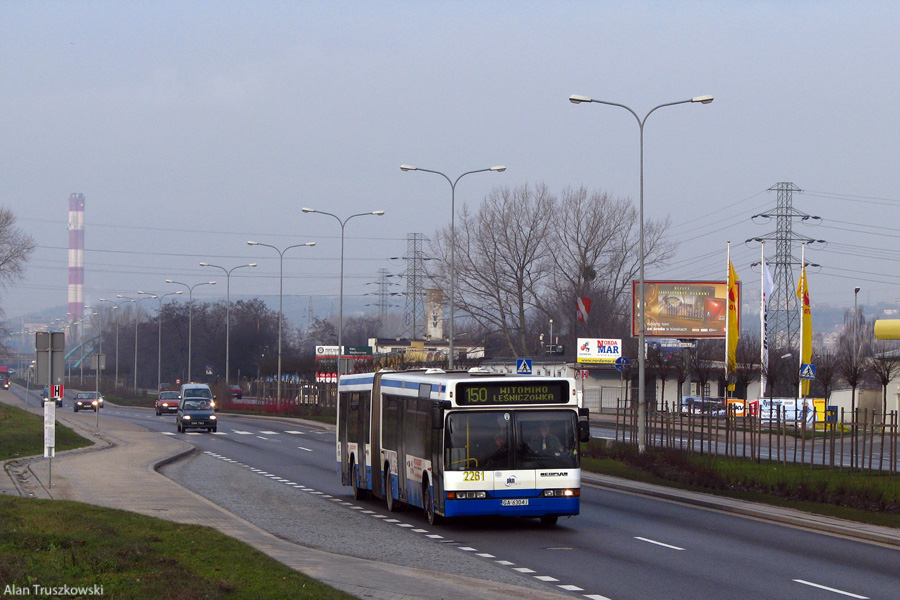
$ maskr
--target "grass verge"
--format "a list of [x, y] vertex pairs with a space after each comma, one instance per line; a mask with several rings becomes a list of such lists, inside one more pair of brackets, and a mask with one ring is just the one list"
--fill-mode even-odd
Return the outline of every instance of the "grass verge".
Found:
[[[4, 404], [0, 404], [0, 461], [40, 454], [43, 452], [43, 419], [22, 409]], [[90, 445], [90, 441], [79, 435], [69, 428], [57, 422], [55, 435], [56, 451], [60, 452]]]
[[179, 524], [128, 512], [61, 500], [40, 500], [0, 496], [0, 581], [19, 588], [101, 586], [104, 596], [140, 600], [178, 600], [250, 598], [263, 600], [289, 598], [304, 600], [325, 599], [348, 600], [352, 597], [290, 569], [249, 546], [207, 527]]
[[687, 453], [682, 451], [649, 449], [641, 455], [632, 447], [620, 444], [605, 444], [595, 440], [586, 446], [582, 466], [586, 471], [682, 489], [704, 492], [777, 506], [793, 508], [814, 513], [900, 529], [900, 477], [842, 470], [827, 469], [765, 461], [758, 462]]

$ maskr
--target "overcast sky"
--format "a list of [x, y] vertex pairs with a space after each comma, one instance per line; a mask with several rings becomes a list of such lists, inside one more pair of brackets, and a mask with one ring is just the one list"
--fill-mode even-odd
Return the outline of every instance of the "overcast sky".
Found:
[[778, 182], [792, 182], [805, 192], [793, 195], [794, 208], [823, 218], [820, 227], [797, 223], [796, 233], [830, 242], [806, 257], [823, 267], [809, 272], [811, 302], [851, 307], [856, 284], [862, 303], [900, 299], [896, 224], [900, 221], [900, 109], [900, 53], [897, 49], [900, 13], [896, 2], [228, 2], [3, 2], [0, 6], [0, 203], [10, 207], [38, 244], [23, 281], [0, 292], [0, 303], [9, 317], [67, 303], [68, 196], [75, 191], [85, 194], [85, 298], [88, 303], [120, 293], [176, 291], [163, 280], [222, 282], [196, 289], [195, 299], [224, 299], [223, 273], [197, 266], [202, 261], [228, 266], [254, 261], [261, 267], [234, 272], [231, 295], [278, 295], [278, 260], [273, 249], [246, 246], [249, 239], [282, 247], [315, 240], [317, 247], [292, 249], [285, 255], [285, 296], [331, 296], [339, 292], [340, 227], [331, 217], [300, 213], [304, 205], [346, 215], [380, 209], [386, 216], [355, 218], [346, 227], [345, 295], [369, 292], [380, 268], [403, 270], [390, 256], [404, 255], [408, 233], [431, 234], [449, 222], [450, 186], [438, 175], [400, 171], [401, 163], [442, 171], [453, 177], [470, 170], [505, 164], [507, 172], [468, 175], [457, 186], [457, 205], [479, 202], [494, 187], [546, 183], [554, 193], [575, 185], [637, 200], [639, 193], [639, 130], [635, 118], [618, 107], [568, 102], [571, 93], [624, 104], [642, 116], [656, 105], [710, 93], [715, 102], [664, 107], [650, 116], [645, 129], [645, 208], [648, 218], [671, 216], [670, 235], [682, 245], [669, 268], [646, 274], [658, 279], [725, 279], [725, 242], [732, 239], [734, 263], [751, 299], [758, 288], [759, 247], [743, 241], [776, 231], [775, 221], [756, 225], [749, 217], [774, 208], [777, 194], [766, 191]]

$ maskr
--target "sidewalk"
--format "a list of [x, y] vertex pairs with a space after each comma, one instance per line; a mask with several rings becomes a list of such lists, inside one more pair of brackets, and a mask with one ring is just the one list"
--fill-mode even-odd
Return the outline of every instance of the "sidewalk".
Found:
[[[571, 600], [571, 596], [412, 568], [408, 568], [319, 551], [285, 541], [222, 509], [206, 499], [183, 488], [157, 472], [156, 467], [195, 450], [192, 445], [122, 421], [101, 418], [103, 432], [98, 436], [62, 412], [57, 419], [86, 437], [99, 440], [95, 447], [57, 454], [53, 461], [52, 473], [48, 473], [48, 459], [14, 460], [0, 476], [0, 493], [10, 493], [36, 497], [72, 500], [125, 510], [178, 522], [209, 526], [250, 545], [282, 563], [326, 584], [360, 598], [390, 600], [424, 599], [503, 600], [514, 598], [529, 600]], [[23, 402], [9, 393], [0, 391], [0, 401], [23, 408]], [[47, 489], [48, 475], [52, 475], [52, 488]], [[39, 408], [32, 405], [29, 411], [37, 413]]]

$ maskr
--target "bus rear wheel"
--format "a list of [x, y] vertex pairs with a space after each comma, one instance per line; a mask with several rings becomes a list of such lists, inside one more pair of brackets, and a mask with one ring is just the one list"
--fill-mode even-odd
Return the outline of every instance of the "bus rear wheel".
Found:
[[354, 500], [363, 500], [366, 496], [365, 491], [360, 488], [359, 485], [357, 469], [355, 461], [351, 460], [349, 467], [352, 491]]
[[389, 465], [385, 465], [384, 487], [385, 501], [388, 512], [395, 512], [398, 508], [398, 502], [393, 498], [391, 484]]
[[555, 526], [558, 520], [558, 516], [541, 516], [540, 519], [541, 525], [545, 527], [550, 527]]

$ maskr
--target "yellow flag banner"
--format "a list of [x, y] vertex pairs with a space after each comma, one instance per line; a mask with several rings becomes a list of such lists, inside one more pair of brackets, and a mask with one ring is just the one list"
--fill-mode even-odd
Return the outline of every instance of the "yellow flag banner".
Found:
[[731, 261], [729, 261], [728, 274], [728, 312], [726, 338], [727, 347], [726, 366], [726, 375], [736, 371], [736, 354], [739, 336], [739, 326], [737, 314], [738, 292], [737, 287], [738, 277]]
[[[802, 312], [801, 321], [800, 360], [801, 364], [811, 364], [812, 348], [812, 339], [811, 314], [806, 271], [804, 264], [796, 296], [800, 299]], [[810, 380], [804, 378], [801, 382], [801, 395], [805, 396], [809, 394]]]

